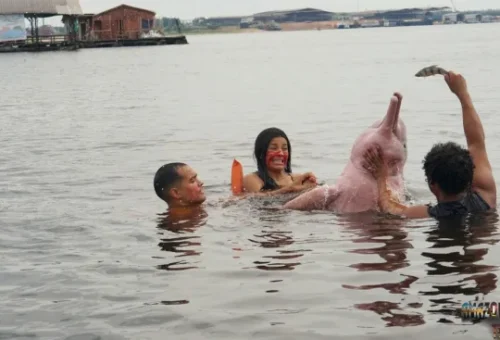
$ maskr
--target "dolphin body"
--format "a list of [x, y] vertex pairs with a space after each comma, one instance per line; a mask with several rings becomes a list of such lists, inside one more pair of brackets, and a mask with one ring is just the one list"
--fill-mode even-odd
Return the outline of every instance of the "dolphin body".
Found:
[[388, 166], [388, 186], [400, 201], [404, 201], [404, 183], [403, 172], [407, 157], [407, 143], [406, 128], [399, 116], [403, 96], [399, 93], [394, 93], [385, 116], [381, 121], [377, 121], [358, 136], [353, 145], [349, 161], [334, 186], [325, 185], [313, 189], [298, 196], [284, 205], [284, 209], [305, 210], [325, 210], [340, 213], [356, 213], [374, 210], [378, 210], [378, 191], [377, 182], [369, 172], [362, 166], [365, 152], [370, 148], [378, 144], [381, 148], [384, 155], [384, 160]]

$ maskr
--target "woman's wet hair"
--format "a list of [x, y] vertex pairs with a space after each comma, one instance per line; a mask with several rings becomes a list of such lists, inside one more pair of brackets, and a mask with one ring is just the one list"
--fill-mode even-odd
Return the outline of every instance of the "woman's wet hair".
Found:
[[459, 194], [470, 189], [472, 183], [474, 171], [474, 163], [468, 150], [453, 142], [435, 144], [425, 157], [423, 161], [423, 169], [428, 182], [437, 184], [443, 192], [449, 195]]
[[261, 131], [255, 141], [254, 152], [254, 156], [256, 160], [257, 164], [258, 172], [259, 177], [264, 181], [264, 187], [277, 188], [278, 186], [274, 180], [269, 176], [267, 171], [266, 156], [269, 145], [274, 138], [279, 137], [283, 137], [287, 141], [288, 153], [289, 153], [287, 163], [285, 167], [285, 172], [290, 173], [292, 172], [291, 165], [292, 151], [290, 142], [285, 132], [280, 129], [273, 127]]
[[154, 188], [156, 193], [158, 197], [168, 203], [169, 197], [164, 193], [168, 193], [169, 190], [180, 181], [182, 180], [182, 176], [179, 174], [178, 169], [186, 165], [186, 164], [178, 162], [166, 164], [159, 168], [156, 173], [154, 179]]

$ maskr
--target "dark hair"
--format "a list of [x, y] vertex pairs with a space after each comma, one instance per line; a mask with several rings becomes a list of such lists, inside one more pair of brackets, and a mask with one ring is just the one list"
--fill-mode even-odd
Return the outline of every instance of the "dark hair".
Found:
[[159, 198], [167, 202], [169, 198], [165, 196], [165, 192], [168, 192], [176, 183], [182, 179], [182, 176], [178, 172], [178, 168], [186, 166], [186, 164], [178, 162], [166, 164], [159, 168], [156, 173], [154, 179], [154, 188], [156, 193]]
[[423, 161], [423, 167], [427, 180], [430, 184], [434, 183], [438, 185], [443, 192], [450, 195], [458, 194], [470, 189], [473, 178], [474, 168], [474, 164], [472, 159], [468, 150], [452, 142], [435, 144], [427, 154]]
[[254, 156], [257, 162], [258, 174], [264, 183], [264, 187], [276, 188], [278, 187], [274, 180], [269, 176], [267, 171], [266, 156], [267, 150], [272, 140], [277, 137], [283, 137], [287, 141], [288, 151], [288, 160], [284, 170], [288, 173], [292, 173], [291, 165], [291, 161], [292, 151], [290, 142], [285, 132], [280, 129], [273, 127], [261, 131], [255, 141], [254, 152]]

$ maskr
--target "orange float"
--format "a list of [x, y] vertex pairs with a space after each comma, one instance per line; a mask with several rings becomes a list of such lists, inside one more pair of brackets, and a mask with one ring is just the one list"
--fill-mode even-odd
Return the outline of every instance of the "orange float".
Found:
[[233, 195], [238, 195], [242, 193], [243, 193], [244, 189], [243, 188], [243, 167], [240, 162], [235, 159], [234, 159], [232, 164], [231, 173], [231, 188]]

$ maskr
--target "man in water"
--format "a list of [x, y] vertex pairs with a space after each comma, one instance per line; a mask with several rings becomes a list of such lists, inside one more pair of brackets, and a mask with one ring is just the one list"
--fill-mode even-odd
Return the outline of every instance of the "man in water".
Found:
[[460, 74], [456, 74], [450, 71], [444, 77], [450, 89], [458, 98], [462, 106], [463, 126], [468, 148], [465, 149], [453, 142], [435, 144], [425, 157], [423, 163], [423, 167], [429, 188], [436, 198], [438, 203], [434, 206], [430, 205], [405, 206], [392, 200], [390, 191], [386, 186], [387, 170], [380, 148], [370, 150], [366, 153], [364, 166], [377, 178], [379, 193], [379, 205], [382, 211], [411, 218], [421, 218], [432, 217], [436, 219], [455, 216], [462, 216], [470, 212], [481, 212], [496, 208], [496, 185], [486, 150], [485, 137], [482, 124], [470, 97], [465, 80]]
[[154, 178], [154, 188], [157, 196], [168, 204], [168, 211], [160, 215], [158, 222], [158, 228], [168, 230], [174, 232], [193, 232], [206, 223], [207, 214], [204, 210], [203, 205], [206, 199], [203, 188], [203, 183], [199, 180], [195, 171], [189, 166], [183, 163], [170, 163], [164, 165], [158, 169]]
[[206, 199], [203, 187], [203, 183], [198, 179], [197, 174], [191, 167], [186, 164], [177, 162], [166, 164], [159, 168], [154, 177], [154, 188], [157, 196], [168, 204], [170, 211], [175, 210], [179, 211], [186, 210], [192, 210], [189, 208], [199, 207]]

